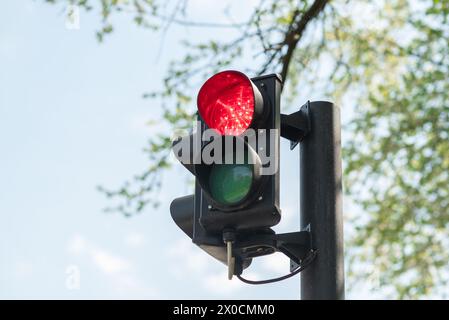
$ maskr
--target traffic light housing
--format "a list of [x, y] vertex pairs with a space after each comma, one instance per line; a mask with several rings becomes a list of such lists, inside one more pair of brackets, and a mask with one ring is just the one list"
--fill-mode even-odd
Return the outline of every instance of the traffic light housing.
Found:
[[[191, 196], [175, 199], [170, 208], [173, 219], [178, 225], [195, 243], [217, 259], [229, 265], [229, 249], [235, 259], [234, 273], [239, 274], [250, 264], [252, 258], [281, 251], [298, 263], [311, 246], [311, 240], [308, 231], [278, 235], [270, 228], [278, 223], [282, 217], [279, 205], [279, 149], [281, 128], [284, 136], [296, 144], [307, 133], [306, 122], [301, 127], [302, 132], [295, 127], [295, 118], [308, 118], [305, 110], [288, 116], [282, 115], [283, 120], [281, 124], [280, 101], [282, 81], [278, 75], [273, 74], [250, 79], [239, 71], [223, 71], [209, 78], [199, 90], [197, 102], [198, 108], [198, 130], [189, 136], [176, 140], [173, 145], [175, 155], [181, 162], [195, 177], [195, 194]], [[234, 243], [233, 249], [226, 248], [225, 243]]]
[[[236, 148], [243, 145], [244, 164], [211, 164], [199, 163], [194, 166], [194, 173], [198, 182], [195, 191], [195, 198], [201, 200], [195, 203], [195, 219], [197, 223], [193, 237], [193, 241], [198, 244], [207, 243], [210, 234], [219, 234], [226, 228], [231, 228], [237, 231], [247, 231], [274, 226], [280, 221], [279, 194], [279, 148], [280, 126], [280, 103], [281, 81], [277, 75], [270, 75], [246, 80], [254, 93], [254, 108], [252, 122], [245, 122], [246, 128], [231, 126], [230, 134], [236, 133], [239, 135], [223, 135], [217, 138], [222, 139], [223, 145], [232, 144], [232, 148], [223, 155], [225, 159], [230, 152], [235, 156], [232, 160], [236, 163]], [[202, 105], [202, 97], [208, 85], [213, 85], [215, 77], [222, 78], [226, 72], [222, 72], [209, 79], [201, 89], [198, 96], [198, 106]], [[203, 119], [212, 111], [198, 109], [202, 133], [209, 128]], [[233, 104], [231, 90], [225, 90], [228, 104]], [[240, 96], [234, 85], [234, 99], [239, 100]], [[263, 171], [267, 166], [271, 166], [273, 172]], [[212, 126], [217, 123], [221, 124], [217, 121], [209, 120]], [[220, 133], [224, 133], [223, 126], [218, 126]], [[235, 193], [243, 189], [244, 196]], [[228, 199], [237, 199], [237, 201], [222, 201]], [[202, 151], [208, 145], [204, 142]], [[221, 99], [217, 93], [215, 99]], [[247, 166], [246, 162], [254, 162]], [[263, 161], [270, 158], [270, 162]], [[226, 192], [231, 193], [228, 197]]]

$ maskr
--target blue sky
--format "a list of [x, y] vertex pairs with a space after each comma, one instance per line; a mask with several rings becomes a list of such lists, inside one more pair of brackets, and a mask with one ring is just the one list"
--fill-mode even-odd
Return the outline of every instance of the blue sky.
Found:
[[[142, 99], [142, 93], [160, 88], [164, 74], [171, 60], [180, 56], [180, 40], [186, 37], [213, 36], [219, 39], [226, 36], [226, 31], [189, 29], [174, 26], [168, 32], [162, 45], [160, 35], [135, 27], [129, 17], [118, 17], [114, 20], [117, 30], [100, 45], [94, 38], [100, 19], [97, 15], [81, 13], [80, 30], [66, 29], [63, 8], [32, 1], [6, 1], [0, 14], [0, 298], [57, 298], [61, 299], [96, 298], [188, 299], [205, 298], [254, 298], [297, 299], [299, 295], [299, 276], [276, 284], [253, 286], [227, 280], [225, 267], [194, 246], [172, 221], [168, 209], [172, 199], [188, 193], [188, 186], [172, 182], [188, 174], [180, 164], [165, 174], [163, 188], [159, 196], [162, 205], [157, 209], [148, 208], [143, 214], [131, 218], [101, 212], [108, 202], [95, 188], [99, 184], [114, 188], [149, 164], [142, 150], [148, 138], [155, 130], [144, 124], [151, 119], [157, 119], [159, 108], [156, 102]], [[283, 218], [276, 231], [295, 231], [299, 225], [297, 180], [290, 177], [298, 177], [298, 151], [288, 153], [288, 142], [283, 142], [282, 153], [281, 169]], [[289, 260], [277, 254], [257, 261], [246, 274], [248, 278], [264, 278], [288, 273]], [[224, 18], [216, 4], [202, 0], [192, 0], [192, 11], [199, 17], [207, 13], [208, 20], [219, 21]], [[241, 9], [242, 1], [228, 1], [223, 6], [229, 3], [237, 19], [250, 11], [252, 2], [248, 2]], [[79, 288], [71, 288], [66, 284], [74, 267], [79, 273]]]

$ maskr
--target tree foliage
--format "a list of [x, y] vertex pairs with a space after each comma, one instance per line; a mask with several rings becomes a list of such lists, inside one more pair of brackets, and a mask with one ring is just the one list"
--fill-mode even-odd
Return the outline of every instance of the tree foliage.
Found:
[[[286, 107], [294, 102], [296, 89], [306, 87], [330, 96], [345, 107], [344, 111], [352, 115], [345, 125], [344, 134], [349, 140], [344, 141], [345, 191], [359, 208], [348, 224], [356, 228], [348, 242], [349, 279], [371, 282], [371, 288], [399, 298], [418, 298], [447, 294], [448, 266], [449, 174], [449, 3], [444, 0], [379, 0], [375, 1], [317, 0], [261, 0], [247, 20], [240, 23], [223, 24], [189, 20], [188, 0], [168, 1], [146, 0], [102, 0], [100, 7], [87, 0], [66, 1], [60, 0], [46, 1], [58, 3], [70, 2], [101, 13], [102, 26], [97, 34], [99, 40], [112, 31], [111, 16], [120, 12], [127, 14], [139, 25], [163, 32], [172, 24], [194, 27], [227, 29], [230, 35], [227, 41], [185, 39], [185, 53], [170, 65], [165, 78], [163, 91], [147, 93], [145, 97], [157, 100], [163, 110], [163, 121], [172, 128], [188, 128], [193, 118], [192, 100], [194, 88], [209, 75], [249, 57], [255, 62], [245, 71], [251, 74], [277, 72], [283, 75]], [[166, 132], [150, 140], [146, 149], [150, 162], [149, 168], [116, 191], [103, 190], [109, 197], [120, 197], [124, 201], [115, 209], [127, 215], [142, 211], [148, 204], [157, 204], [154, 194], [160, 187], [162, 171], [170, 166], [167, 160], [170, 142]], [[380, 275], [374, 282], [372, 274]]]

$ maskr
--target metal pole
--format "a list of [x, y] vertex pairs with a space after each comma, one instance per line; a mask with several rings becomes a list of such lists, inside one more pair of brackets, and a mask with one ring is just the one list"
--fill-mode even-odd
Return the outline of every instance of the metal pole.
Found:
[[342, 199], [341, 140], [340, 109], [332, 103], [323, 101], [310, 102], [311, 131], [300, 144], [300, 198], [301, 228], [305, 228], [310, 225], [314, 249], [318, 250], [317, 255], [312, 264], [301, 273], [301, 300], [320, 299], [344, 299], [344, 269], [343, 236]]

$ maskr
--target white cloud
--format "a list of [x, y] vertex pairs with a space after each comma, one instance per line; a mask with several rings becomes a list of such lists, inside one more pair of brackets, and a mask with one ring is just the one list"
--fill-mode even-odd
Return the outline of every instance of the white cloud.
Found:
[[[130, 260], [126, 258], [113, 253], [93, 243], [80, 234], [75, 234], [69, 241], [67, 247], [68, 254], [87, 257], [90, 263], [96, 267], [101, 273], [107, 276], [112, 286], [112, 290], [125, 298], [147, 298], [156, 297], [156, 291], [152, 288], [147, 287], [136, 277], [134, 265]], [[132, 242], [136, 243], [136, 238]]]
[[92, 249], [90, 253], [92, 259], [94, 263], [103, 273], [108, 274], [115, 274], [120, 272], [125, 271], [130, 269], [130, 262], [120, 257], [111, 254], [103, 250], [96, 249]]
[[[182, 276], [188, 273], [192, 273], [201, 274], [207, 271], [208, 267], [210, 266], [212, 257], [210, 256], [201, 249], [195, 245], [188, 238], [184, 238], [175, 242], [168, 250], [168, 257], [177, 262], [174, 263], [175, 267], [171, 269], [172, 273], [177, 276]], [[182, 264], [182, 268], [178, 267]]]
[[115, 292], [125, 299], [153, 299], [157, 298], [160, 294], [156, 289], [143, 286], [141, 281], [134, 276], [130, 274], [124, 274], [119, 277], [115, 277], [114, 290]]
[[[235, 277], [231, 280], [228, 280], [227, 271], [227, 266], [218, 261], [195, 245], [188, 239], [180, 239], [172, 244], [167, 253], [169, 257], [173, 262], [171, 265], [175, 266], [169, 270], [175, 276], [180, 278], [191, 277], [203, 288], [210, 294], [219, 295], [230, 295], [247, 286]], [[256, 273], [245, 270], [245, 276], [249, 279], [259, 279], [261, 276]]]
[[67, 248], [68, 252], [72, 254], [80, 254], [84, 252], [86, 250], [87, 246], [86, 240], [80, 235], [78, 234], [74, 235], [69, 241]]
[[217, 294], [230, 294], [240, 289], [244, 284], [237, 279], [233, 278], [233, 280], [228, 280], [227, 273], [227, 269], [219, 273], [210, 274], [204, 277], [203, 284], [204, 286], [209, 292]]
[[290, 260], [280, 252], [276, 252], [276, 253], [263, 257], [260, 258], [262, 267], [266, 270], [280, 275], [287, 274], [289, 271], [289, 266]]
[[81, 255], [87, 255], [96, 267], [101, 271], [106, 274], [113, 274], [128, 270], [131, 268], [131, 262], [124, 258], [113, 254], [101, 248], [90, 242], [81, 235], [77, 234], [69, 240], [67, 248], [68, 252], [72, 254]]
[[[217, 273], [206, 275], [203, 280], [202, 284], [206, 290], [212, 293], [220, 295], [230, 295], [240, 290], [248, 285], [242, 282], [235, 277], [231, 280], [228, 279], [227, 270], [225, 269], [224, 271]], [[260, 278], [259, 274], [252, 272], [245, 272], [245, 278], [252, 280], [256, 280]]]
[[125, 236], [124, 241], [126, 245], [133, 248], [137, 248], [140, 247], [145, 244], [146, 240], [145, 235], [141, 233], [139, 233], [133, 232], [135, 233], [131, 233]]
[[67, 247], [67, 251], [71, 254], [80, 255], [87, 255], [96, 267], [102, 272], [110, 275], [118, 273], [125, 271], [130, 270], [132, 265], [131, 262], [124, 258], [113, 254], [102, 248], [101, 248], [85, 239], [82, 235], [77, 234], [69, 240]]

